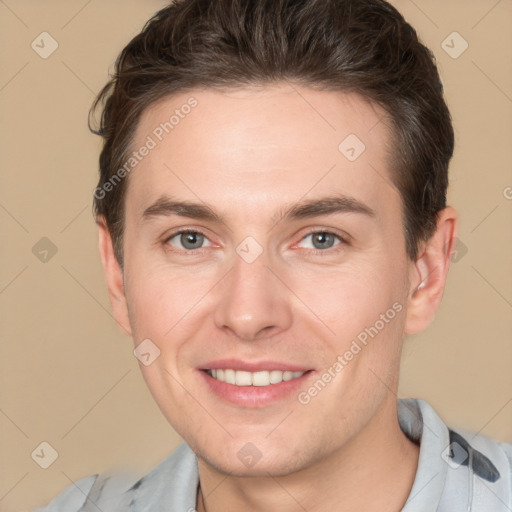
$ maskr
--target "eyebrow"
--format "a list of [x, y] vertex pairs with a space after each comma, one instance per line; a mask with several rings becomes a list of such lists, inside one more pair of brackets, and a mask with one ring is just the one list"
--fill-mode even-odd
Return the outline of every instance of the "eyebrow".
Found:
[[[371, 218], [376, 216], [375, 211], [360, 200], [340, 194], [321, 198], [304, 201], [283, 207], [270, 219], [276, 223], [288, 220], [297, 220], [324, 215], [331, 215], [341, 213], [358, 213]], [[225, 219], [207, 204], [187, 201], [178, 201], [166, 196], [161, 196], [142, 213], [141, 222], [156, 217], [176, 215], [222, 224], [226, 224]]]

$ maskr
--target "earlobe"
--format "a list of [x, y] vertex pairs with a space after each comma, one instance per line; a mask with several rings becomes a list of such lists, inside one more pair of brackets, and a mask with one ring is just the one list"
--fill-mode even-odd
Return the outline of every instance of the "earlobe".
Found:
[[436, 231], [432, 236], [422, 247], [420, 255], [411, 267], [410, 280], [411, 285], [409, 297], [405, 330], [406, 334], [413, 334], [424, 330], [433, 320], [440, 304], [444, 291], [452, 254], [455, 248], [458, 225], [457, 212], [451, 207], [447, 207], [439, 213]]
[[114, 252], [112, 239], [104, 218], [100, 216], [97, 218], [99, 250], [109, 295], [112, 307], [114, 318], [120, 330], [128, 336], [132, 336], [125, 293], [123, 277], [123, 272], [115, 256]]

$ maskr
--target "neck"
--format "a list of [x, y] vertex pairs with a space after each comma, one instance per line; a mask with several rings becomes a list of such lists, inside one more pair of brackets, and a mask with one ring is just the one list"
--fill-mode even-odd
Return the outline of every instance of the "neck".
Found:
[[419, 447], [408, 439], [399, 427], [395, 401], [378, 412], [363, 430], [342, 447], [317, 463], [288, 475], [277, 477], [235, 477], [222, 474], [199, 458], [199, 474], [200, 486], [196, 507], [198, 512], [219, 512], [225, 510], [244, 510], [250, 512], [261, 512], [278, 509], [282, 512], [292, 512], [301, 508], [310, 512], [329, 510], [360, 512], [374, 509], [383, 512], [397, 512], [401, 510], [408, 497], [414, 481], [419, 455]]

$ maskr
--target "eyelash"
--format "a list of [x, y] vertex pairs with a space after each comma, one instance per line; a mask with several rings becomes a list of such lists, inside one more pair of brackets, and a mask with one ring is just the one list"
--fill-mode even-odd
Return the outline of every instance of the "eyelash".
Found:
[[[314, 249], [306, 249], [310, 254], [324, 256], [339, 252], [344, 246], [350, 245], [348, 239], [334, 232], [323, 229], [315, 230], [309, 232], [300, 239], [301, 241], [310, 236], [321, 233], [331, 235], [338, 239], [340, 243], [330, 248], [324, 250]], [[184, 234], [199, 234], [208, 239], [207, 235], [200, 230], [190, 229], [181, 229], [166, 237], [163, 243], [167, 249], [173, 252], [177, 252], [180, 254], [193, 256], [202, 254], [206, 248], [193, 249], [189, 250], [185, 249], [177, 249], [175, 248], [169, 249], [170, 246], [169, 241], [179, 235]]]

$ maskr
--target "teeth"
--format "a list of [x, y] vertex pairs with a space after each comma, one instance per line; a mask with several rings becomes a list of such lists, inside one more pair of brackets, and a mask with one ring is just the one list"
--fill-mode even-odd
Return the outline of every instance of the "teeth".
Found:
[[229, 369], [213, 369], [207, 371], [208, 374], [217, 380], [239, 386], [267, 386], [271, 384], [276, 384], [294, 379], [302, 376], [305, 372], [300, 371], [294, 372], [277, 370], [252, 372]]
[[224, 381], [230, 384], [236, 384], [236, 374], [235, 370], [230, 369], [226, 369], [225, 371], [224, 369]]
[[[235, 384], [238, 386], [248, 386], [252, 385], [252, 376], [250, 372], [244, 371], [236, 371], [235, 374]], [[222, 379], [217, 379], [220, 380]]]

